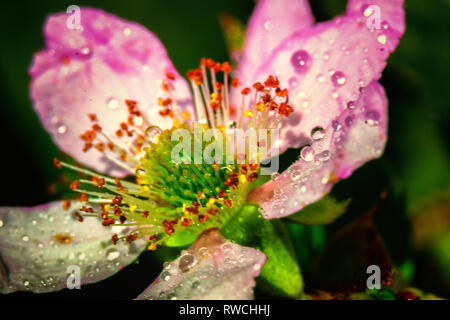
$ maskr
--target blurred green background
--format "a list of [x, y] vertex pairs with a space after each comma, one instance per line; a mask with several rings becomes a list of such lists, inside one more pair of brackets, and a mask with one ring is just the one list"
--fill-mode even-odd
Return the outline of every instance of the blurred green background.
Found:
[[[449, 151], [450, 109], [448, 105], [450, 90], [450, 0], [406, 0], [406, 32], [394, 54], [390, 57], [381, 82], [385, 87], [389, 100], [389, 139], [384, 156], [367, 164], [355, 172], [351, 178], [338, 184], [331, 193], [338, 198], [353, 198], [346, 214], [327, 227], [290, 227], [302, 268], [306, 275], [313, 270], [311, 261], [330, 236], [343, 226], [366, 212], [377, 203], [382, 192], [388, 190], [388, 197], [375, 217], [375, 221], [392, 260], [403, 280], [426, 291], [450, 298], [450, 173]], [[0, 196], [0, 206], [30, 206], [58, 199], [64, 191], [59, 186], [62, 178], [52, 164], [52, 158], [59, 155], [58, 150], [42, 127], [32, 108], [28, 90], [30, 80], [27, 73], [33, 54], [44, 46], [42, 31], [43, 23], [47, 14], [64, 11], [70, 5], [98, 7], [129, 20], [138, 22], [157, 34], [166, 47], [177, 69], [183, 74], [189, 69], [197, 66], [200, 58], [206, 56], [220, 61], [228, 59], [227, 46], [219, 18], [224, 12], [246, 23], [255, 4], [252, 0], [206, 1], [153, 0], [111, 1], [48, 1], [3, 2], [0, 14], [2, 49], [0, 53], [0, 111], [2, 178], [3, 187]], [[77, 295], [108, 296], [133, 298], [159, 273], [160, 265], [154, 263], [155, 257], [144, 254], [136, 265], [131, 266], [101, 285], [93, 285]], [[325, 21], [345, 10], [346, 0], [312, 0], [311, 5], [318, 21]], [[108, 288], [120, 285], [124, 290], [112, 294]], [[161, 252], [158, 257], [165, 259], [166, 252]], [[76, 295], [66, 291], [59, 295]]]

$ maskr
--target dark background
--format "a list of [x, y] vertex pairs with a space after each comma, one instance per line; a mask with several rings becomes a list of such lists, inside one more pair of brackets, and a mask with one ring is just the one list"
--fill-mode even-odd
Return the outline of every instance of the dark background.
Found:
[[[376, 217], [376, 222], [393, 262], [405, 279], [413, 285], [445, 297], [450, 297], [450, 179], [449, 147], [450, 43], [450, 2], [446, 0], [406, 0], [406, 32], [394, 54], [390, 57], [381, 82], [385, 87], [389, 100], [389, 139], [384, 156], [367, 164], [356, 172], [351, 178], [338, 184], [332, 192], [336, 197], [353, 198], [348, 213], [328, 227], [297, 229], [293, 231], [298, 237], [301, 233], [307, 244], [295, 243], [300, 259], [310, 259], [337, 230], [368, 210], [378, 202], [381, 191], [388, 191], [389, 195]], [[254, 5], [252, 0], [204, 1], [157, 0], [145, 1], [54, 1], [3, 1], [0, 13], [0, 24], [2, 47], [0, 51], [0, 103], [1, 179], [0, 206], [31, 206], [58, 199], [68, 190], [60, 182], [64, 177], [53, 167], [52, 158], [61, 155], [49, 136], [43, 129], [32, 107], [28, 89], [30, 80], [27, 73], [33, 54], [44, 46], [42, 31], [43, 23], [47, 14], [64, 11], [70, 5], [98, 7], [128, 20], [136, 21], [155, 33], [166, 47], [173, 62], [181, 74], [197, 66], [200, 58], [206, 56], [220, 61], [228, 59], [227, 48], [218, 16], [226, 12], [246, 23]], [[138, 263], [126, 268], [117, 275], [101, 283], [87, 286], [77, 292], [63, 291], [38, 297], [93, 297], [134, 298], [159, 274], [161, 260], [168, 259], [171, 253], [163, 250], [153, 256], [144, 253]], [[325, 21], [345, 10], [346, 1], [332, 0], [313, 0], [311, 5], [318, 21]], [[8, 297], [31, 297], [30, 293], [15, 293]], [[305, 256], [301, 245], [311, 247], [310, 254]], [[308, 261], [301, 261], [304, 272], [308, 274]]]

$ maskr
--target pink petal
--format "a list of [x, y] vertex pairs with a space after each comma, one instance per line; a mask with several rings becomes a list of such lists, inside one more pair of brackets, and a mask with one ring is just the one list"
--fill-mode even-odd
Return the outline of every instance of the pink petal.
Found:
[[258, 69], [254, 78], [263, 80], [269, 75], [274, 75], [278, 77], [282, 87], [289, 88], [289, 102], [294, 108], [295, 112], [283, 120], [281, 131], [281, 140], [280, 153], [289, 147], [302, 147], [310, 138], [311, 130], [318, 126], [325, 128], [346, 108], [347, 104], [358, 100], [360, 93], [359, 89], [380, 78], [390, 52], [394, 50], [404, 29], [402, 1], [394, 1], [387, 6], [388, 10], [384, 11], [383, 2], [372, 1], [380, 5], [383, 19], [380, 30], [368, 28], [366, 24], [367, 18], [362, 10], [352, 11], [343, 16], [335, 18], [332, 22], [321, 23], [293, 35], [281, 43], [272, 53], [270, 58]]
[[242, 59], [237, 74], [243, 86], [251, 86], [254, 82], [259, 80], [254, 78], [254, 72], [259, 68], [261, 64], [265, 63], [271, 52], [286, 38], [296, 32], [311, 26], [315, 22], [309, 5], [308, 0], [279, 0], [275, 1], [267, 0], [259, 0], [253, 12], [248, 25], [243, 53]]
[[228, 300], [241, 299], [252, 299], [253, 295], [254, 280], [259, 274], [266, 259], [265, 255], [256, 249], [240, 246], [232, 243], [223, 238], [216, 229], [209, 229], [202, 233], [193, 245], [178, 258], [166, 266], [154, 283], [136, 298], [141, 300], [156, 299], [171, 299], [194, 300], [200, 299], [211, 300], [224, 299]]
[[173, 98], [182, 110], [191, 104], [190, 92], [185, 80], [178, 75], [168, 57], [165, 49], [156, 36], [138, 24], [123, 20], [115, 16], [96, 9], [81, 8], [81, 29], [70, 29], [66, 27], [67, 14], [50, 15], [45, 25], [46, 48], [35, 55], [30, 71], [32, 79], [31, 88], [31, 96], [35, 107], [45, 128], [49, 131], [55, 142], [62, 150], [84, 164], [103, 172], [124, 175], [123, 171], [106, 159], [94, 148], [86, 153], [82, 152], [84, 143], [80, 139], [80, 135], [92, 126], [87, 114], [96, 113], [104, 131], [113, 137], [120, 123], [127, 121], [128, 113], [124, 100], [129, 99], [138, 101], [138, 108], [151, 123], [164, 129], [172, 125], [171, 118], [164, 118], [159, 115], [158, 97], [167, 98], [167, 94], [162, 91], [162, 82], [168, 70], [176, 76], [174, 83], [175, 93]]
[[[114, 228], [104, 227], [99, 219], [92, 217], [85, 217], [82, 223], [78, 222], [73, 213], [81, 207], [83, 203], [73, 203], [69, 211], [63, 211], [62, 202], [56, 202], [32, 208], [0, 208], [0, 293], [7, 293], [18, 291], [32, 291], [38, 293], [61, 290], [66, 287], [69, 275], [67, 269], [71, 266], [79, 266], [81, 285], [97, 282], [116, 273], [124, 267], [134, 261], [147, 245], [146, 241], [139, 239], [131, 244], [121, 241], [113, 246], [111, 238], [115, 232], [120, 236], [127, 231], [125, 227]], [[68, 243], [64, 243], [62, 236], [66, 237]]]
[[252, 191], [247, 198], [248, 201], [261, 205], [263, 216], [269, 219], [283, 217], [298, 211], [305, 206], [318, 200], [327, 193], [338, 179], [346, 178], [358, 167], [368, 160], [378, 157], [382, 154], [386, 140], [387, 118], [387, 100], [383, 89], [378, 82], [373, 82], [363, 90], [358, 101], [351, 108], [344, 111], [325, 128], [323, 132], [316, 133], [315, 137], [320, 139], [312, 142], [311, 146], [304, 147], [301, 152], [301, 158], [292, 165], [277, 178]]

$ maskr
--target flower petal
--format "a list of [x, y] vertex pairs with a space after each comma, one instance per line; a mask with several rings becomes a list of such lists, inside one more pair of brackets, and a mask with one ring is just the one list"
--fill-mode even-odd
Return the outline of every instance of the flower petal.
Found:
[[[310, 26], [314, 23], [314, 18], [311, 11], [308, 0], [280, 0], [276, 1], [266, 0], [259, 0], [253, 12], [248, 25], [242, 59], [237, 74], [241, 82], [245, 86], [251, 86], [257, 79], [254, 79], [254, 72], [266, 61], [270, 54], [283, 40], [291, 35], [296, 31], [300, 31]], [[266, 79], [259, 79], [261, 81]]]
[[87, 114], [95, 113], [98, 117], [99, 123], [107, 134], [113, 137], [121, 122], [127, 122], [128, 111], [124, 101], [130, 99], [138, 102], [137, 106], [149, 122], [164, 129], [172, 125], [172, 119], [159, 116], [158, 97], [167, 98], [168, 94], [162, 90], [162, 82], [166, 77], [166, 71], [172, 72], [176, 79], [173, 83], [175, 88], [171, 97], [182, 110], [191, 107], [191, 97], [187, 83], [175, 70], [163, 46], [156, 36], [138, 24], [123, 20], [115, 16], [96, 9], [81, 8], [81, 29], [70, 29], [65, 25], [69, 15], [61, 14], [49, 16], [45, 26], [46, 48], [35, 55], [30, 71], [32, 79], [31, 88], [31, 96], [36, 110], [45, 128], [49, 131], [57, 145], [64, 151], [84, 164], [102, 172], [124, 175], [124, 171], [107, 159], [94, 148], [87, 152], [82, 152], [84, 143], [80, 139], [80, 135], [92, 126]]
[[166, 266], [155, 282], [140, 295], [136, 299], [187, 299], [191, 300], [200, 299], [210, 300], [223, 299], [253, 299], [254, 278], [258, 276], [266, 259], [264, 254], [255, 249], [241, 246], [232, 243], [223, 238], [216, 229], [209, 229], [202, 233], [193, 245], [178, 258]]
[[[370, 29], [366, 23], [368, 19], [362, 10], [351, 11], [344, 16], [335, 18], [332, 22], [321, 23], [295, 34], [281, 43], [268, 60], [256, 73], [258, 79], [264, 79], [271, 74], [278, 77], [282, 87], [289, 88], [289, 104], [294, 107], [294, 113], [283, 119], [280, 135], [281, 136], [280, 153], [289, 147], [297, 148], [303, 146], [310, 137], [312, 129], [318, 126], [324, 128], [330, 125], [331, 121], [340, 115], [348, 104], [358, 100], [361, 88], [380, 78], [390, 52], [394, 50], [404, 30], [404, 21], [402, 1], [392, 1], [392, 4], [386, 5], [386, 12], [384, 6], [387, 1], [371, 1], [380, 5], [383, 20], [380, 24], [381, 29]], [[353, 3], [352, 8], [357, 5]]]
[[76, 266], [80, 267], [81, 285], [90, 283], [97, 282], [114, 274], [133, 261], [147, 245], [144, 240], [138, 240], [130, 244], [120, 241], [116, 245], [112, 244], [111, 238], [114, 233], [121, 235], [127, 228], [122, 227], [118, 230], [101, 226], [101, 221], [93, 217], [85, 217], [82, 223], [78, 222], [74, 217], [74, 212], [81, 207], [81, 203], [74, 203], [67, 212], [62, 210], [62, 201], [31, 208], [0, 208], [0, 293], [7, 293], [18, 291], [31, 291], [39, 293], [61, 290], [66, 287], [69, 275], [67, 270], [69, 266]]
[[312, 142], [311, 146], [303, 147], [300, 153], [302, 157], [292, 165], [277, 178], [252, 191], [247, 198], [248, 201], [257, 203], [261, 206], [264, 217], [269, 219], [283, 217], [298, 211], [305, 206], [316, 201], [329, 192], [334, 183], [339, 179], [348, 177], [354, 170], [368, 160], [378, 157], [382, 154], [386, 140], [387, 118], [387, 100], [383, 89], [378, 82], [373, 82], [365, 88], [355, 106], [342, 112], [339, 117], [333, 120], [330, 125], [321, 132], [318, 140]]

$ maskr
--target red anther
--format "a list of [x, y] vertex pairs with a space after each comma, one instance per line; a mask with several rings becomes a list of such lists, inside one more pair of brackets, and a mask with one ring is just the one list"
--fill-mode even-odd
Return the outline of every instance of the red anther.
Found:
[[76, 190], [78, 189], [80, 185], [80, 181], [78, 180], [74, 180], [76, 181], [72, 181], [69, 187], [70, 189], [75, 191]]
[[114, 234], [111, 239], [112, 239], [113, 244], [116, 245], [119, 239], [118, 235], [116, 234]]
[[241, 91], [241, 94], [246, 95], [248, 95], [251, 91], [251, 89], [247, 87], [245, 88]]
[[83, 222], [84, 219], [83, 218], [78, 212], [75, 212], [74, 215], [76, 217], [79, 222]]
[[117, 129], [115, 133], [118, 138], [119, 138], [123, 137], [124, 133], [121, 129]]
[[208, 63], [207, 65], [207, 59], [205, 58], [201, 58], [200, 63], [201, 66], [206, 67], [207, 67]]
[[122, 189], [123, 187], [119, 178], [115, 178], [114, 180], [117, 188]]
[[103, 187], [105, 183], [105, 179], [103, 178], [99, 178], [95, 176], [90, 180], [99, 188], [102, 188]]
[[233, 78], [231, 82], [231, 83], [234, 88], [238, 88], [240, 86], [240, 82], [238, 78]]
[[212, 101], [210, 104], [211, 108], [213, 108], [215, 110], [219, 110], [220, 108], [220, 103], [216, 101]]
[[120, 217], [123, 213], [123, 212], [116, 204], [113, 209], [114, 215]]
[[221, 71], [227, 73], [231, 72], [232, 68], [230, 64], [228, 64], [230, 63], [226, 61], [222, 63], [221, 67]]
[[250, 170], [252, 171], [256, 171], [258, 169], [259, 165], [257, 164], [249, 164]]
[[248, 173], [248, 166], [245, 164], [241, 164], [240, 169], [240, 173], [245, 175], [246, 174]]
[[217, 92], [217, 97], [215, 98], [219, 101], [222, 101], [223, 97], [222, 92], [220, 91]]
[[209, 57], [206, 61], [206, 66], [211, 69], [211, 68], [215, 68], [216, 66], [216, 64], [214, 60], [210, 58]]
[[269, 76], [265, 82], [264, 83], [265, 86], [268, 87], [277, 88], [279, 85], [279, 80], [271, 75], [269, 75]]
[[64, 56], [61, 58], [61, 62], [66, 65], [68, 65], [70, 62], [70, 58], [68, 56]]
[[189, 80], [193, 80], [196, 85], [200, 85], [202, 83], [203, 79], [203, 75], [202, 70], [198, 68], [199, 69], [190, 70], [187, 72], [187, 76]]
[[148, 237], [149, 241], [153, 241], [152, 242], [157, 240], [158, 236], [157, 234], [154, 234]]
[[115, 224], [115, 219], [110, 217], [106, 217], [108, 218], [103, 219], [102, 224], [104, 226], [108, 226], [114, 224]]
[[192, 222], [192, 220], [188, 218], [182, 217], [181, 220], [181, 225], [186, 227], [190, 225]]
[[199, 208], [201, 206], [197, 201], [193, 201], [192, 204], [194, 207]]
[[293, 108], [285, 103], [281, 103], [279, 107], [278, 113], [287, 117], [291, 113], [293, 112]]
[[129, 243], [131, 243], [137, 239], [137, 234], [136, 232], [131, 234], [130, 234], [126, 236], [126, 241]]
[[227, 194], [224, 189], [220, 189], [219, 193], [218, 191], [218, 196], [216, 196], [220, 199], [224, 198]]
[[129, 126], [134, 126], [134, 116], [129, 116], [127, 122]]
[[71, 201], [69, 200], [65, 200], [63, 203], [62, 207], [64, 208], [62, 209], [66, 211], [69, 210], [71, 205]]
[[104, 220], [108, 218], [108, 213], [106, 212], [102, 212], [100, 216], [102, 220]]
[[121, 122], [120, 124], [120, 128], [125, 131], [129, 130], [128, 129], [128, 125], [124, 122]]
[[104, 152], [104, 147], [105, 149], [104, 143], [99, 142], [99, 143], [96, 144], [95, 147], [99, 152]]
[[165, 79], [162, 83], [162, 86], [163, 90], [168, 92], [175, 89], [174, 88], [174, 87], [172, 83], [166, 80]]
[[120, 196], [115, 196], [112, 201], [112, 204], [119, 205], [122, 203], [123, 198]]
[[258, 178], [258, 174], [255, 172], [253, 172], [247, 176], [247, 181], [251, 183], [252, 182], [256, 179]]
[[213, 215], [213, 216], [217, 214], [218, 213], [218, 209], [214, 208], [210, 208], [206, 210], [209, 215]]
[[175, 76], [172, 72], [166, 71], [166, 78], [173, 81], [174, 79], [175, 81]]
[[87, 202], [89, 199], [88, 195], [86, 193], [82, 193], [80, 196], [80, 201]]
[[97, 132], [101, 132], [102, 131], [102, 127], [101, 126], [97, 124], [93, 124], [92, 129]]
[[187, 206], [186, 211], [192, 214], [198, 214], [199, 210], [198, 208], [194, 206], [195, 207], [188, 207]]
[[259, 82], [257, 82], [253, 84], [253, 88], [257, 89], [256, 90], [256, 91], [260, 91], [264, 90], [264, 86]]
[[89, 151], [92, 147], [92, 143], [90, 142], [86, 142], [82, 150], [84, 152], [85, 152]]
[[268, 104], [269, 109], [270, 111], [274, 111], [274, 110], [278, 109], [278, 104], [276, 102], [272, 101], [271, 100]]
[[233, 207], [233, 203], [232, 199], [225, 199], [224, 202], [225, 206], [229, 207]]
[[98, 120], [97, 115], [95, 114], [88, 114], [88, 116], [90, 120], [91, 121], [93, 122], [97, 122]]
[[215, 87], [217, 90], [221, 90], [223, 86], [223, 84], [217, 81], [215, 83]]
[[275, 91], [277, 96], [280, 97], [286, 97], [288, 94], [288, 89], [282, 89], [278, 87]]
[[219, 63], [215, 63], [213, 68], [212, 69], [214, 73], [217, 73], [221, 71], [221, 64]]
[[261, 92], [261, 98], [263, 102], [264, 103], [266, 104], [267, 103], [273, 100], [272, 99], [272, 98], [268, 90]]
[[202, 215], [204, 214], [198, 216], [199, 223], [200, 222], [205, 222], [210, 218], [206, 215]]
[[148, 211], [144, 211], [142, 214], [143, 219], [144, 218], [148, 218], [149, 214], [149, 212]]
[[112, 143], [108, 142], [107, 145], [108, 149], [112, 151], [114, 151], [114, 145]]
[[167, 108], [164, 109], [159, 111], [159, 114], [163, 117], [169, 117], [173, 118], [174, 116], [174, 114], [172, 110]]
[[237, 188], [237, 187], [239, 183], [238, 174], [237, 172], [233, 172], [229, 174], [229, 175], [224, 183], [224, 184], [226, 187], [230, 187]]
[[133, 109], [137, 107], [137, 101], [126, 99], [125, 102], [126, 104], [129, 109]]
[[92, 142], [96, 137], [97, 133], [93, 130], [89, 130], [80, 136], [83, 141], [88, 142]]
[[82, 206], [80, 209], [80, 211], [90, 213], [94, 213], [94, 211], [92, 207], [90, 207]]
[[121, 224], [124, 224], [127, 219], [124, 215], [121, 215], [119, 218]]
[[61, 168], [61, 162], [56, 158], [54, 158], [53, 161], [53, 163], [55, 166], [56, 167], [59, 169]]

